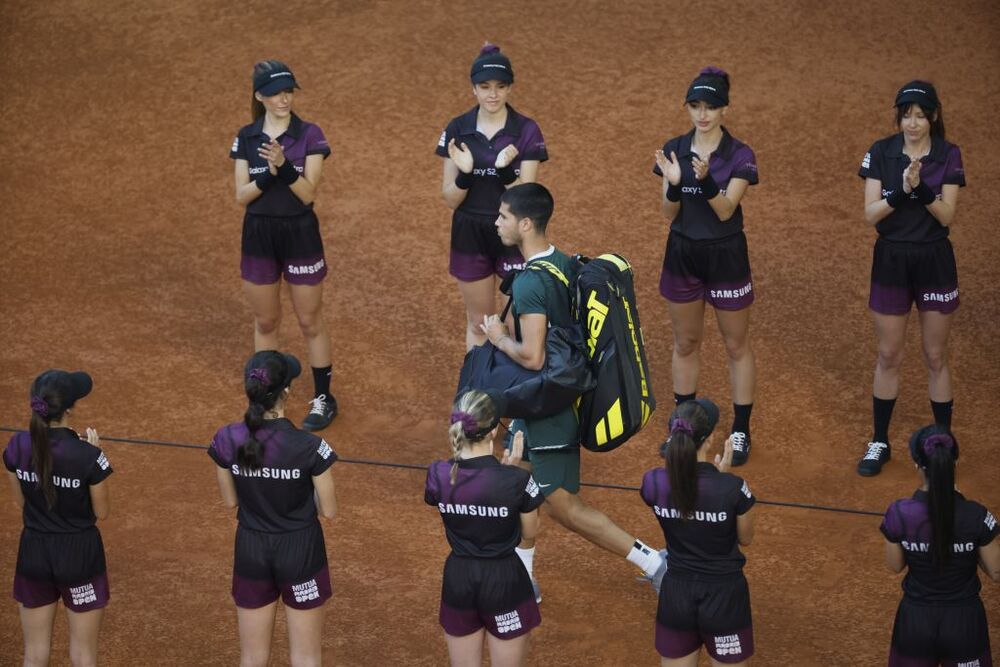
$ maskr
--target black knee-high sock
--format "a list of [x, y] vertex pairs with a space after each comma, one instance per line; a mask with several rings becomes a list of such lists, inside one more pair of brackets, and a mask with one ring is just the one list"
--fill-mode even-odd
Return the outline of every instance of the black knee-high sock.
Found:
[[883, 399], [873, 396], [873, 434], [872, 441], [888, 443], [888, 431], [891, 418], [896, 399]]
[[675, 401], [675, 405], [679, 405], [681, 403], [687, 401], [696, 399], [696, 392], [688, 394], [680, 394], [675, 392], [674, 395]]
[[315, 391], [314, 396], [324, 395], [330, 397], [330, 387], [332, 371], [332, 365], [320, 368], [314, 367], [311, 368], [314, 382]]
[[954, 400], [950, 400], [945, 402], [936, 402], [932, 400], [931, 405], [935, 423], [950, 430], [951, 426]]
[[743, 405], [734, 403], [734, 416], [732, 432], [736, 432], [749, 433], [749, 427], [750, 417], [753, 405], [752, 403]]

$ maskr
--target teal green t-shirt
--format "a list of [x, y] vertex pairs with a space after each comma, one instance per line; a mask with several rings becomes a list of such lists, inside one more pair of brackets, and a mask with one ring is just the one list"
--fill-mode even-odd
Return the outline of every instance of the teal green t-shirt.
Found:
[[[546, 314], [549, 326], [569, 326], [574, 322], [573, 317], [567, 306], [569, 302], [568, 289], [546, 270], [538, 271], [527, 269], [518, 274], [513, 283], [512, 289], [513, 311], [516, 317], [527, 314]], [[578, 418], [573, 406], [543, 419], [525, 420], [525, 446], [529, 449], [559, 449], [579, 446], [578, 435]], [[575, 278], [578, 263], [554, 247], [550, 254], [534, 259], [551, 262], [564, 274], [571, 284]], [[556, 289], [567, 290], [565, 299], [558, 298]]]

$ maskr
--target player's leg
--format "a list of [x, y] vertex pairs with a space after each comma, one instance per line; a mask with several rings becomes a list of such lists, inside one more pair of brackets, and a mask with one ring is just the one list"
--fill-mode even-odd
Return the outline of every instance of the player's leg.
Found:
[[281, 283], [277, 281], [270, 284], [257, 284], [244, 279], [243, 287], [254, 321], [254, 347], [255, 351], [278, 349], [279, 345], [278, 335], [281, 317], [280, 288]]
[[286, 606], [285, 610], [288, 628], [290, 663], [294, 667], [319, 667], [322, 663], [322, 632], [325, 605], [309, 609], [296, 609]]
[[466, 314], [466, 349], [486, 343], [486, 337], [479, 328], [486, 315], [496, 314], [496, 299], [497, 289], [495, 277], [491, 275], [485, 278], [471, 281], [457, 280], [458, 287], [464, 303]]
[[51, 647], [52, 629], [56, 611], [57, 602], [37, 607], [26, 607], [19, 603], [19, 613], [22, 627], [24, 643], [24, 667], [43, 667], [48, 665]]
[[737, 310], [728, 310], [716, 309], [716, 318], [728, 355], [732, 396], [734, 407], [734, 421], [731, 429], [733, 446], [733, 465], [741, 465], [747, 461], [751, 448], [749, 416], [753, 406], [755, 387], [755, 360], [750, 343], [749, 335], [750, 307]]
[[957, 268], [951, 243], [945, 239], [921, 248], [919, 263], [914, 271], [916, 279], [915, 298], [921, 326], [923, 352], [928, 373], [930, 399], [935, 423], [951, 428], [953, 398], [947, 352], [947, 344], [954, 312], [959, 305]]
[[520, 667], [526, 663], [529, 646], [529, 633], [510, 639], [503, 640], [488, 633], [486, 634], [490, 657], [490, 664], [494, 667]]
[[858, 473], [864, 476], [876, 475], [890, 458], [889, 437], [889, 426], [898, 391], [899, 382], [898, 378], [905, 342], [905, 336], [909, 314], [899, 315], [884, 314], [873, 311], [873, 319], [877, 342], [877, 357], [873, 385], [873, 433], [865, 451], [858, 464]]
[[469, 634], [461, 636], [455, 636], [444, 632], [449, 653], [451, 667], [480, 667], [482, 663], [482, 653], [485, 629], [481, 628]]
[[100, 629], [104, 613], [104, 607], [83, 612], [77, 612], [67, 609], [67, 616], [69, 632], [69, 648], [71, 664], [75, 667], [95, 667], [98, 663], [98, 641]]
[[276, 601], [261, 607], [252, 609], [237, 607], [237, 612], [241, 652], [240, 667], [266, 667], [269, 660], [277, 605]]
[[627, 556], [636, 539], [624, 531], [602, 512], [585, 504], [576, 493], [571, 493], [561, 488], [557, 488], [546, 496], [545, 506], [552, 517], [565, 527], [579, 534], [596, 545], [622, 557]]
[[[947, 345], [953, 318], [953, 313], [944, 314], [936, 311], [920, 311], [919, 316], [921, 327], [923, 353], [928, 371], [930, 400], [939, 403], [952, 402], [952, 392], [950, 372], [948, 364]], [[945, 425], [950, 427], [950, 413], [948, 421]]]
[[700, 349], [704, 328], [704, 300], [699, 300], [686, 303], [678, 303], [668, 300], [668, 309], [671, 321], [674, 341], [671, 367], [674, 393], [678, 395], [690, 395], [696, 393], [700, 367]]

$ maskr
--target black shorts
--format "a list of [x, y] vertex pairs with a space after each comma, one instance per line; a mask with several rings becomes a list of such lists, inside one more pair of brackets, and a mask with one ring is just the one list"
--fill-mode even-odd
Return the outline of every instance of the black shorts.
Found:
[[745, 233], [741, 232], [722, 239], [704, 240], [692, 240], [675, 232], [669, 233], [660, 280], [660, 293], [666, 300], [676, 303], [688, 303], [704, 300], [717, 309], [734, 311], [746, 308], [754, 302], [753, 285]]
[[269, 285], [278, 282], [282, 275], [288, 283], [299, 285], [315, 285], [321, 282], [327, 273], [323, 244], [319, 229], [319, 222], [312, 210], [299, 216], [287, 217], [267, 217], [247, 213], [244, 218], [241, 253], [241, 275], [244, 280], [259, 285]]
[[509, 556], [491, 559], [450, 555], [445, 562], [439, 620], [446, 633], [452, 636], [465, 636], [485, 627], [488, 632], [499, 639], [512, 639], [528, 632], [539, 625], [541, 620], [530, 578], [520, 558], [512, 552]]
[[889, 667], [935, 667], [939, 664], [949, 667], [960, 665], [980, 667], [990, 667], [992, 663], [987, 621], [983, 604], [980, 599], [958, 606], [913, 603], [905, 598], [900, 602], [895, 618], [889, 662]]
[[452, 219], [449, 273], [460, 281], [469, 282], [480, 280], [493, 275], [504, 277], [512, 271], [523, 268], [524, 260], [517, 246], [507, 247], [501, 243], [495, 224], [499, 214], [479, 215], [455, 209]]
[[711, 658], [721, 663], [736, 663], [750, 658], [754, 652], [752, 620], [748, 584], [742, 573], [723, 578], [693, 579], [671, 576], [669, 569], [662, 583], [657, 612], [655, 647], [661, 655], [668, 658], [679, 658], [691, 654], [704, 645]]
[[76, 612], [89, 611], [107, 606], [110, 596], [105, 556], [101, 535], [96, 526], [77, 533], [44, 533], [25, 528], [21, 534], [13, 587], [13, 597], [24, 606], [30, 608], [52, 604], [61, 597], [67, 609]]
[[308, 609], [320, 606], [333, 595], [322, 528], [317, 520], [312, 526], [286, 533], [268, 533], [255, 531], [239, 526], [236, 535], [232, 590], [233, 599], [238, 607], [249, 609], [258, 608], [275, 602], [280, 595], [286, 606], [297, 609]]
[[913, 243], [890, 241], [879, 238], [874, 245], [869, 306], [876, 313], [888, 315], [906, 315], [915, 301], [918, 311], [936, 311], [945, 314], [953, 312], [959, 306], [959, 294], [957, 268], [952, 245], [947, 238], [928, 243]]

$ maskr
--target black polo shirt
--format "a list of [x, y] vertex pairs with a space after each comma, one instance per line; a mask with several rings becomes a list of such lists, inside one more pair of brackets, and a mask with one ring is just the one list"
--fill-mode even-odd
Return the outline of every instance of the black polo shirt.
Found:
[[520, 165], [524, 160], [544, 162], [548, 157], [544, 139], [538, 125], [534, 120], [515, 111], [513, 107], [507, 104], [507, 117], [505, 125], [491, 140], [477, 131], [477, 118], [479, 109], [478, 105], [469, 111], [453, 119], [442, 133], [435, 152], [440, 157], [448, 158], [448, 144], [453, 138], [459, 147], [464, 142], [474, 157], [473, 181], [464, 200], [459, 206], [459, 210], [478, 215], [497, 215], [500, 199], [505, 189], [496, 172], [495, 164], [498, 153], [511, 144], [517, 147], [518, 155], [512, 164], [516, 174], [520, 174]]
[[[322, 155], [326, 159], [331, 153], [327, 140], [319, 127], [292, 114], [289, 128], [277, 138], [284, 150], [285, 157], [300, 174], [304, 173], [306, 156], [316, 154]], [[313, 203], [304, 204], [283, 181], [274, 179], [269, 187], [257, 198], [247, 205], [247, 213], [270, 217], [289, 217], [302, 215], [313, 208]], [[261, 145], [269, 143], [271, 139], [263, 131], [264, 115], [254, 122], [241, 128], [233, 143], [230, 154], [231, 159], [247, 160], [251, 179], [268, 170], [267, 161], [257, 153]]]
[[[877, 224], [876, 229], [882, 238], [892, 241], [925, 243], [946, 238], [949, 233], [948, 227], [944, 226], [922, 205], [917, 201], [916, 195], [911, 193], [911, 197]], [[864, 157], [858, 173], [859, 177], [876, 179], [881, 182], [882, 196], [887, 197], [903, 186], [903, 174], [911, 162], [910, 158], [903, 153], [904, 138], [901, 132], [875, 142]], [[940, 198], [943, 184], [953, 184], [964, 188], [966, 184], [960, 149], [936, 135], [932, 140], [930, 153], [921, 159], [920, 179]]]
[[1000, 529], [994, 516], [981, 504], [965, 499], [961, 493], [955, 492], [954, 526], [952, 555], [944, 569], [940, 571], [934, 566], [930, 548], [932, 530], [928, 510], [928, 493], [918, 489], [912, 497], [895, 501], [887, 509], [880, 529], [886, 539], [901, 546], [908, 571], [902, 582], [902, 587], [907, 598], [918, 602], [949, 603], [963, 603], [977, 598], [981, 588], [977, 571], [978, 559], [978, 548], [989, 544], [1000, 535]]
[[56, 504], [49, 510], [32, 462], [31, 438], [29, 432], [18, 432], [12, 437], [3, 453], [4, 466], [18, 477], [24, 498], [23, 519], [25, 528], [48, 533], [74, 533], [90, 528], [96, 524], [90, 493], [90, 486], [103, 482], [113, 471], [107, 458], [101, 449], [80, 438], [78, 434], [67, 428], [55, 428], [48, 431], [52, 455], [52, 477], [56, 492]]
[[[696, 180], [691, 160], [697, 155], [691, 148], [695, 129], [686, 134], [672, 139], [663, 144], [663, 152], [667, 156], [674, 152], [680, 162], [682, 192], [679, 211], [671, 224], [671, 230], [693, 240], [707, 240], [725, 238], [743, 231], [743, 217], [741, 204], [737, 206], [732, 216], [723, 223], [703, 196]], [[750, 185], [756, 185], [759, 181], [755, 155], [750, 147], [736, 139], [723, 127], [723, 136], [718, 147], [709, 157], [709, 173], [724, 195], [731, 178], [746, 179]], [[659, 166], [654, 164], [653, 173], [663, 176]]]
[[289, 420], [283, 418], [266, 421], [256, 434], [258, 441], [263, 443], [263, 462], [261, 468], [255, 471], [241, 469], [237, 462], [237, 449], [248, 440], [249, 432], [243, 421], [222, 427], [214, 436], [208, 454], [220, 467], [229, 469], [234, 479], [239, 503], [238, 518], [241, 525], [252, 530], [275, 533], [294, 531], [311, 525], [317, 517], [312, 477], [319, 475], [331, 467], [338, 457], [326, 441], [312, 433], [299, 429]]
[[468, 459], [460, 459], [455, 485], [451, 485], [450, 476], [453, 461], [437, 461], [429, 467], [425, 487], [425, 502], [438, 508], [444, 524], [446, 536], [454, 554], [460, 556], [493, 558], [512, 555], [521, 538], [520, 514], [533, 511], [545, 501], [529, 472], [515, 466], [502, 465], [491, 454]]
[[669, 476], [666, 469], [661, 467], [648, 471], [644, 476], [640, 492], [643, 499], [652, 509], [662, 528], [669, 553], [669, 570], [672, 576], [685, 577], [723, 577], [741, 572], [746, 559], [739, 548], [736, 517], [749, 511], [756, 501], [745, 481], [736, 475], [720, 472], [712, 463], [700, 462], [696, 464], [698, 494], [694, 512], [684, 519], [672, 505]]

